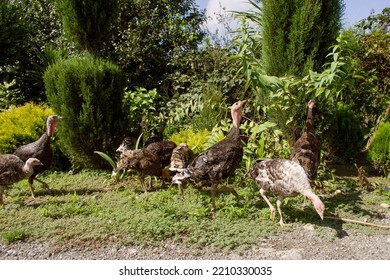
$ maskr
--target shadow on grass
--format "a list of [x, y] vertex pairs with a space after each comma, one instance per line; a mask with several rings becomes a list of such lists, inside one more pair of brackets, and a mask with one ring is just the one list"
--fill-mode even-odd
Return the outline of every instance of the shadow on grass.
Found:
[[[62, 189], [56, 189], [44, 190], [34, 191], [35, 195], [35, 199], [30, 197], [28, 202], [24, 204], [26, 205], [24, 206], [30, 207], [37, 208], [47, 203], [49, 198], [51, 197], [55, 198], [64, 197], [68, 195], [86, 196], [90, 196], [95, 195], [99, 196], [104, 192], [110, 191], [109, 189], [103, 188], [105, 189], [99, 188], [82, 188], [78, 189], [74, 189], [70, 190]], [[65, 198], [62, 203], [66, 203], [66, 202]]]
[[347, 214], [351, 220], [359, 220], [359, 217], [368, 217], [374, 220], [379, 220], [383, 217], [381, 213], [369, 210], [364, 208], [364, 204], [362, 198], [362, 190], [356, 190], [348, 193], [341, 193], [330, 196], [322, 200], [324, 203], [326, 208], [323, 222], [319, 217], [312, 205], [306, 206], [303, 210], [291, 205], [285, 205], [285, 212], [292, 217], [298, 217], [302, 222], [306, 222], [314, 224], [319, 227], [328, 227], [333, 229], [337, 232], [336, 237], [341, 238], [348, 236], [345, 226], [346, 222], [340, 219], [348, 217], [342, 217], [343, 213]]

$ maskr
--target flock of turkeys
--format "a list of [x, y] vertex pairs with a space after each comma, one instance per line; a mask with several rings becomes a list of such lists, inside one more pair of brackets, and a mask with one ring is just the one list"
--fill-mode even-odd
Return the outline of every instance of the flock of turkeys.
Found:
[[[117, 151], [121, 154], [112, 175], [116, 176], [120, 170], [132, 170], [138, 172], [142, 187], [145, 193], [153, 187], [150, 179], [149, 185], [145, 186], [144, 180], [146, 176], [157, 176], [178, 185], [181, 197], [183, 200], [183, 186], [188, 183], [196, 186], [200, 186], [210, 192], [212, 205], [211, 210], [213, 214], [215, 210], [215, 194], [219, 192], [228, 192], [238, 196], [233, 188], [220, 186], [224, 179], [230, 177], [239, 166], [243, 157], [243, 149], [239, 129], [244, 107], [246, 100], [234, 103], [231, 107], [231, 113], [233, 124], [232, 129], [225, 138], [200, 154], [196, 156], [186, 143], [182, 143], [177, 146], [174, 142], [159, 139], [145, 143], [145, 147], [141, 149], [134, 149], [134, 141], [126, 138]], [[281, 159], [265, 159], [259, 160], [252, 166], [248, 172], [258, 186], [261, 196], [269, 206], [272, 220], [275, 216], [275, 209], [266, 196], [267, 192], [278, 192], [277, 207], [280, 218], [279, 224], [284, 225], [281, 207], [284, 197], [294, 196], [301, 194], [311, 200], [315, 209], [319, 215], [323, 219], [325, 207], [321, 200], [311, 189], [310, 182], [315, 179], [320, 161], [320, 142], [314, 131], [314, 114], [315, 102], [311, 99], [308, 103], [308, 109], [305, 129], [302, 135], [294, 144], [291, 160]], [[56, 129], [60, 116], [54, 115], [47, 118], [46, 131], [37, 141], [17, 148], [13, 155], [9, 154], [0, 155], [0, 205], [3, 205], [3, 193], [6, 188], [16, 182], [28, 178], [31, 194], [34, 198], [33, 180], [43, 183], [45, 189], [50, 190], [46, 183], [36, 178], [37, 175], [50, 167], [53, 155], [50, 145], [50, 139]], [[172, 179], [170, 173], [174, 173]]]

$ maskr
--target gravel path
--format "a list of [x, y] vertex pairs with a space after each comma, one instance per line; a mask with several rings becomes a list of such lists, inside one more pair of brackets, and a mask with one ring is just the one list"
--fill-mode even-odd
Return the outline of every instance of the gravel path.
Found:
[[128, 246], [118, 247], [114, 244], [106, 244], [101, 247], [92, 249], [84, 248], [61, 248], [53, 244], [34, 242], [30, 243], [18, 242], [8, 245], [0, 244], [0, 259], [16, 260], [21, 259], [38, 259], [73, 260], [75, 259], [106, 260], [119, 259], [158, 260], [165, 259], [188, 260], [211, 259], [215, 260], [224, 259], [243, 259], [298, 260], [302, 259], [321, 260], [390, 260], [390, 235], [374, 235], [354, 234], [344, 231], [340, 233], [330, 227], [322, 231], [320, 236], [311, 224], [303, 226], [295, 226], [291, 231], [275, 236], [271, 236], [266, 239], [259, 240], [258, 244], [249, 249], [239, 250], [232, 252], [217, 252], [209, 248], [196, 249], [186, 247], [180, 244], [167, 242], [164, 247], [146, 247]]

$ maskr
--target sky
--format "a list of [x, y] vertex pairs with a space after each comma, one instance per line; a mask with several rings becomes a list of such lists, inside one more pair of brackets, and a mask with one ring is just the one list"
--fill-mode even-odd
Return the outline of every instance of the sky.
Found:
[[[370, 14], [372, 10], [376, 14], [381, 12], [386, 7], [390, 7], [390, 0], [344, 0], [345, 6], [345, 10], [343, 20], [343, 25], [346, 27], [350, 27], [357, 23], [361, 20], [367, 18]], [[251, 6], [247, 0], [196, 0], [196, 2], [201, 9], [206, 9], [206, 15], [209, 17], [215, 18], [215, 13], [220, 14], [222, 10], [220, 6], [225, 7], [225, 11], [241, 11], [249, 9]], [[207, 22], [208, 29], [213, 33], [218, 27], [217, 21], [212, 19]]]

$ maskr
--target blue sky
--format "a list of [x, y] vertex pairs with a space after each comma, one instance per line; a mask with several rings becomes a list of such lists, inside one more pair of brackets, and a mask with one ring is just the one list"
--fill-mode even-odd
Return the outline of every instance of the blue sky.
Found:
[[[380, 13], [386, 7], [390, 7], [390, 0], [344, 0], [345, 5], [345, 9], [343, 21], [344, 26], [348, 27], [352, 26], [361, 20], [368, 17], [373, 9], [375, 14]], [[216, 12], [220, 13], [220, 2], [222, 5], [222, 7], [226, 7], [226, 10], [244, 10], [249, 8], [250, 6], [246, 0], [195, 0], [201, 9], [207, 9], [207, 16], [213, 16]], [[208, 25], [212, 30], [216, 27], [216, 23], [211, 20]]]

